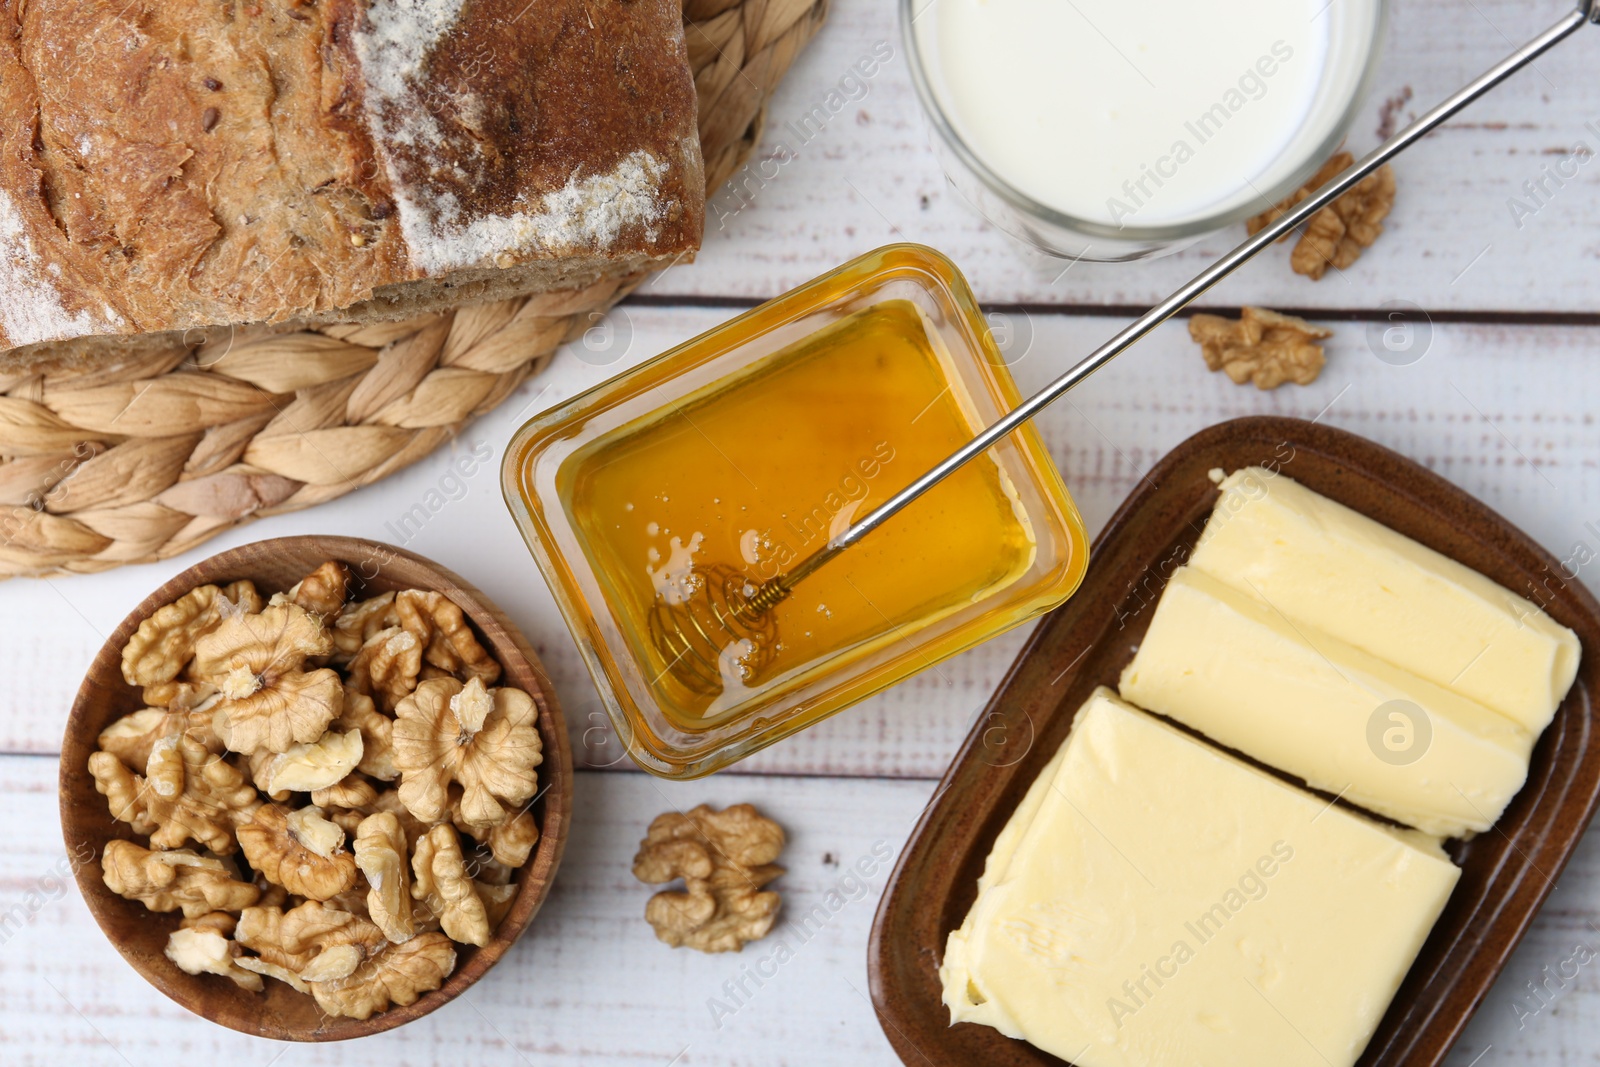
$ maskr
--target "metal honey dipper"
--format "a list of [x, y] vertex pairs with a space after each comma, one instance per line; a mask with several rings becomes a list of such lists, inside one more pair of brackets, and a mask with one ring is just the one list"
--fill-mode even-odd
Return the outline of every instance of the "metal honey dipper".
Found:
[[693, 568], [694, 592], [681, 603], [671, 604], [658, 600], [649, 619], [652, 639], [674, 678], [697, 693], [714, 695], [723, 689], [725, 649], [742, 643], [741, 662], [755, 671], [774, 656], [777, 633], [771, 610], [805, 580], [956, 470], [991, 447], [1275, 241], [1303, 223], [1423, 137], [1586, 24], [1600, 22], [1600, 0], [1580, 0], [1576, 9], [1379, 146], [1361, 161], [1327, 182], [1321, 189], [1211, 265], [1053, 381], [784, 574], [759, 582], [724, 564]]

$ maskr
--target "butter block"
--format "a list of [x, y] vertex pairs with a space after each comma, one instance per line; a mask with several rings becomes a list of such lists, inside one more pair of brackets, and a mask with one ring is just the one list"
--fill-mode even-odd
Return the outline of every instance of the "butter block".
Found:
[[1526, 779], [1533, 735], [1510, 719], [1286, 615], [1202, 571], [1182, 566], [1169, 579], [1141, 645], [1119, 680], [1122, 698], [1177, 720], [1234, 749], [1368, 809], [1431, 834], [1450, 838], [1488, 830]]
[[1079, 710], [1072, 732], [996, 841], [973, 909], [948, 939], [940, 974], [952, 1022], [984, 1023], [1082, 1067], [1347, 1067], [1356, 1062], [1460, 876], [1432, 838], [1387, 828], [1327, 803], [1163, 724], [1101, 689]]
[[1575, 677], [1581, 650], [1576, 635], [1527, 599], [1451, 559], [1285, 477], [1256, 467], [1238, 470], [1221, 483], [1221, 496], [1188, 564], [1265, 600], [1285, 614], [1511, 718], [1537, 736], [1548, 724]]

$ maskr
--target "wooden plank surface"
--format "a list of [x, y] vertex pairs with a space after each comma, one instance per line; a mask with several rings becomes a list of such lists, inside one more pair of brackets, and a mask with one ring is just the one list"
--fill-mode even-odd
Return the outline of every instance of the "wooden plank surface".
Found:
[[[268, 1067], [384, 1067], [457, 1064], [556, 1067], [594, 1063], [655, 1067], [889, 1066], [895, 1063], [867, 1000], [864, 944], [888, 868], [881, 857], [896, 855], [934, 785], [928, 781], [725, 776], [690, 784], [661, 783], [640, 773], [578, 775], [574, 835], [548, 903], [523, 939], [481, 983], [442, 1010], [387, 1035], [339, 1045], [285, 1046], [239, 1035], [192, 1016], [149, 987], [104, 940], [70, 881], [55, 818], [55, 761], [47, 757], [0, 757], [0, 801], [12, 822], [0, 860], [0, 1059], [9, 1067], [169, 1067], [176, 1062]], [[774, 934], [739, 955], [707, 956], [658, 944], [641, 916], [650, 892], [628, 870], [639, 838], [655, 813], [702, 803], [754, 802], [785, 825], [790, 840], [778, 889], [785, 900]], [[1452, 1067], [1494, 1063], [1546, 1067], [1591, 1062], [1600, 1004], [1600, 840], [1591, 835], [1452, 1058]], [[1536, 1000], [1523, 984], [1545, 982], [1544, 968], [1574, 976]], [[794, 953], [779, 967], [774, 960], [780, 938]], [[1596, 960], [1565, 965], [1582, 945]], [[758, 987], [747, 974], [767, 974]]]
[[[1154, 461], [1188, 435], [1223, 419], [1255, 412], [1317, 417], [1380, 441], [1434, 469], [1507, 515], [1564, 559], [1578, 540], [1600, 553], [1600, 538], [1584, 526], [1600, 522], [1600, 432], [1589, 382], [1600, 351], [1600, 328], [1439, 324], [1412, 339], [1423, 356], [1410, 366], [1393, 366], [1373, 356], [1366, 323], [1336, 323], [1327, 368], [1317, 384], [1262, 393], [1207, 372], [1182, 323], [1167, 326], [1047, 412], [1039, 425], [1092, 531], [1096, 532]], [[609, 357], [572, 345], [544, 375], [449, 447], [397, 476], [309, 512], [272, 518], [230, 533], [180, 559], [93, 576], [11, 581], [0, 591], [0, 751], [54, 753], [75, 687], [102, 640], [128, 609], [168, 576], [222, 547], [277, 535], [317, 532], [352, 534], [403, 544], [462, 573], [500, 603], [539, 649], [564, 703], [573, 740], [593, 766], [618, 759], [598, 701], [547, 589], [505, 513], [498, 482], [500, 452], [516, 426], [532, 413], [723, 319], [724, 309], [623, 307], [610, 320], [622, 356], [602, 366], [591, 361]], [[1020, 646], [1021, 631], [998, 638], [737, 766], [739, 772], [937, 777]], [[1035, 389], [1115, 328], [1107, 318], [1009, 313], [992, 321], [1012, 345], [1015, 375], [1024, 391]], [[418, 529], [400, 522], [433, 488], [455, 496]], [[457, 486], [450, 473], [452, 460], [480, 449], [494, 453]], [[1600, 567], [1580, 572], [1593, 589]]]
[[[1150, 305], [1244, 237], [1242, 225], [1167, 260], [1143, 265], [1067, 263], [1019, 254], [1018, 245], [977, 217], [942, 177], [911, 82], [891, 0], [841, 0], [772, 103], [761, 153], [742, 179], [712, 201], [704, 250], [697, 264], [668, 272], [645, 289], [650, 296], [770, 297], [870, 248], [892, 240], [922, 241], [947, 252], [965, 268], [984, 301], [1080, 305]], [[1385, 236], [1354, 268], [1313, 283], [1288, 271], [1287, 248], [1270, 250], [1206, 303], [1224, 304], [1245, 299], [1270, 306], [1369, 309], [1405, 299], [1433, 311], [1560, 312], [1593, 315], [1600, 274], [1600, 162], [1565, 165], [1578, 175], [1537, 204], [1521, 188], [1583, 143], [1600, 152], [1600, 32], [1587, 30], [1544, 57], [1396, 162], [1400, 193]], [[1449, 94], [1569, 10], [1564, 0], [1395, 0], [1380, 76], [1347, 142], [1356, 152], [1372, 148], [1391, 129]], [[864, 82], [851, 69], [876, 46], [893, 48], [894, 57]], [[1508, 202], [1513, 196], [1538, 211], [1517, 221]], [[820, 130], [805, 118], [820, 106], [833, 113]]]
[[[867, 1001], [864, 944], [884, 878], [934, 784], [926, 781], [820, 781], [783, 777], [731, 777], [690, 784], [662, 783], [642, 773], [578, 775], [576, 820], [559, 879], [529, 932], [485, 980], [441, 1011], [388, 1035], [331, 1046], [285, 1046], [239, 1035], [195, 1018], [147, 985], [106, 942], [72, 886], [64, 886], [65, 855], [55, 818], [55, 761], [47, 757], [0, 757], [0, 799], [13, 821], [0, 862], [0, 1063], [156, 1066], [174, 1061], [255, 1065], [541, 1064], [683, 1064], [854, 1064], [894, 1062]], [[751, 801], [785, 825], [789, 838], [780, 888], [786, 908], [768, 939], [737, 955], [710, 956], [659, 944], [642, 915], [651, 890], [631, 877], [630, 861], [651, 817], [706, 801], [719, 806]], [[773, 956], [781, 939], [793, 952], [780, 966]], [[761, 987], [743, 975], [752, 967], [768, 974]]]
[[[556, 359], [554, 366], [447, 448], [399, 475], [321, 508], [236, 530], [182, 558], [91, 577], [0, 583], [0, 799], [12, 822], [0, 860], [0, 1064], [330, 1064], [893, 1064], [866, 998], [865, 939], [886, 870], [847, 884], [848, 868], [877, 848], [897, 852], [956, 747], [1026, 637], [1021, 630], [994, 640], [704, 782], [673, 786], [628, 770], [547, 590], [505, 514], [497, 471], [505, 441], [525, 418], [856, 254], [892, 240], [924, 240], [952, 256], [983, 298], [1025, 393], [1041, 385], [1235, 241], [1236, 231], [1154, 264], [1072, 266], [1027, 254], [972, 214], [946, 184], [929, 147], [889, 0], [834, 0], [830, 21], [775, 98], [755, 175], [715, 201], [700, 261], [668, 271]], [[442, 1012], [393, 1034], [340, 1047], [278, 1046], [241, 1037], [191, 1017], [146, 986], [103, 940], [62, 871], [53, 757], [76, 684], [104, 636], [149, 589], [204, 555], [261, 537], [330, 531], [407, 544], [487, 588], [540, 649], [562, 698], [580, 763], [574, 835], [546, 912], [490, 978]], [[1541, 61], [1399, 163], [1400, 194], [1387, 236], [1352, 269], [1314, 284], [1287, 271], [1287, 249], [1276, 249], [1208, 296], [1209, 305], [1320, 309], [1337, 331], [1321, 381], [1264, 394], [1206, 373], [1181, 323], [1165, 328], [1041, 418], [1040, 427], [1093, 531], [1169, 448], [1208, 424], [1255, 412], [1317, 417], [1398, 449], [1487, 501], [1564, 559], [1578, 548], [1600, 560], [1600, 427], [1594, 401], [1600, 341], [1600, 164], [1590, 164], [1518, 227], [1507, 199], [1581, 142], [1600, 152], [1600, 33], [1591, 31]], [[756, 801], [790, 830], [785, 916], [800, 915], [838, 889], [849, 900], [742, 1006], [723, 989], [765, 954], [708, 958], [659, 946], [640, 917], [648, 892], [627, 871], [637, 840], [653, 814], [699, 802]], [[1592, 833], [1451, 1059], [1451, 1067], [1563, 1067], [1600, 1061], [1600, 834]], [[1360, 151], [1561, 14], [1560, 0], [1396, 0], [1381, 78], [1349, 140]], [[819, 133], [798, 137], [794, 123], [842, 87], [843, 101]], [[842, 79], [881, 41], [895, 55], [858, 88]], [[1384, 333], [1385, 303], [1426, 308], [1410, 333]], [[448, 501], [416, 528], [400, 521], [436, 490]], [[1579, 577], [1600, 592], [1600, 565], [1587, 564]], [[458, 480], [451, 463], [489, 453]]]

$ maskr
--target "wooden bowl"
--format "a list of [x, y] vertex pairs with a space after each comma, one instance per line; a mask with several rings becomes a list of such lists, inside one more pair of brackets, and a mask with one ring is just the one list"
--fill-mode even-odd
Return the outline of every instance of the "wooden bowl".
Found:
[[[451, 572], [413, 553], [375, 542], [346, 537], [304, 536], [260, 541], [215, 555], [178, 575], [153, 592], [123, 620], [96, 657], [75, 699], [61, 748], [60, 809], [65, 843], [84, 899], [109, 940], [141, 975], [173, 1000], [201, 1016], [244, 1033], [278, 1040], [333, 1041], [375, 1034], [419, 1018], [461, 994], [496, 963], [528, 925], [546, 897], [565, 844], [571, 818], [573, 770], [564, 721], [552, 687], [533, 650], [504, 614], [476, 589]], [[139, 690], [125, 683], [120, 668], [122, 647], [141, 622], [159, 608], [199, 585], [250, 578], [265, 595], [287, 588], [330, 558], [349, 567], [353, 598], [410, 588], [439, 591], [461, 608], [482, 642], [504, 668], [503, 683], [526, 690], [537, 702], [544, 761], [539, 769], [541, 791], [532, 809], [542, 832], [535, 851], [517, 874], [518, 895], [489, 943], [483, 947], [457, 946], [458, 966], [441, 987], [405, 1007], [394, 1007], [364, 1020], [327, 1017], [311, 997], [269, 978], [263, 994], [247, 992], [220, 975], [190, 976], [163, 955], [169, 932], [178, 926], [180, 913], [158, 914], [111, 892], [104, 884], [100, 857], [108, 841], [119, 838], [143, 842], [126, 824], [113, 819], [86, 766], [102, 729], [118, 718], [144, 706]]]
[[1462, 877], [1358, 1062], [1361, 1067], [1433, 1067], [1440, 1064], [1510, 957], [1577, 847], [1600, 802], [1600, 736], [1594, 712], [1600, 685], [1600, 604], [1554, 557], [1484, 504], [1408, 459], [1345, 431], [1294, 419], [1253, 416], [1212, 426], [1179, 445], [1151, 470], [1097, 538], [1086, 580], [1074, 597], [1039, 625], [958, 753], [906, 846], [883, 894], [869, 941], [869, 985], [884, 1033], [904, 1062], [915, 1067], [1061, 1067], [1062, 1060], [983, 1025], [950, 1023], [938, 975], [948, 933], [960, 925], [974, 902], [978, 877], [1002, 827], [1070, 730], [1076, 711], [1098, 684], [1113, 687], [1145, 633], [1166, 579], [1188, 557], [1218, 497], [1207, 471], [1260, 465], [1282, 473], [1538, 601], [1553, 618], [1576, 631], [1584, 648], [1577, 679], [1534, 749], [1528, 779], [1490, 832], [1446, 846]]

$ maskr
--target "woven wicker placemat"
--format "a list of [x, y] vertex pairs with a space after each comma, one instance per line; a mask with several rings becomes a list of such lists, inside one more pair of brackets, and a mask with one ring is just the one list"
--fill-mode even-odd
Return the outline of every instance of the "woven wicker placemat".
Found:
[[[492, 409], [546, 363], [558, 345], [579, 335], [647, 275], [390, 323], [329, 325], [310, 330], [237, 330], [191, 347], [163, 348], [115, 367], [48, 373], [0, 383], [0, 576], [99, 571], [177, 555], [241, 522], [319, 504], [386, 477], [425, 456], [475, 417]], [[696, 83], [708, 190], [715, 190], [741, 165], [759, 139], [766, 100], [825, 18], [827, 0], [684, 0], [688, 52]]]

